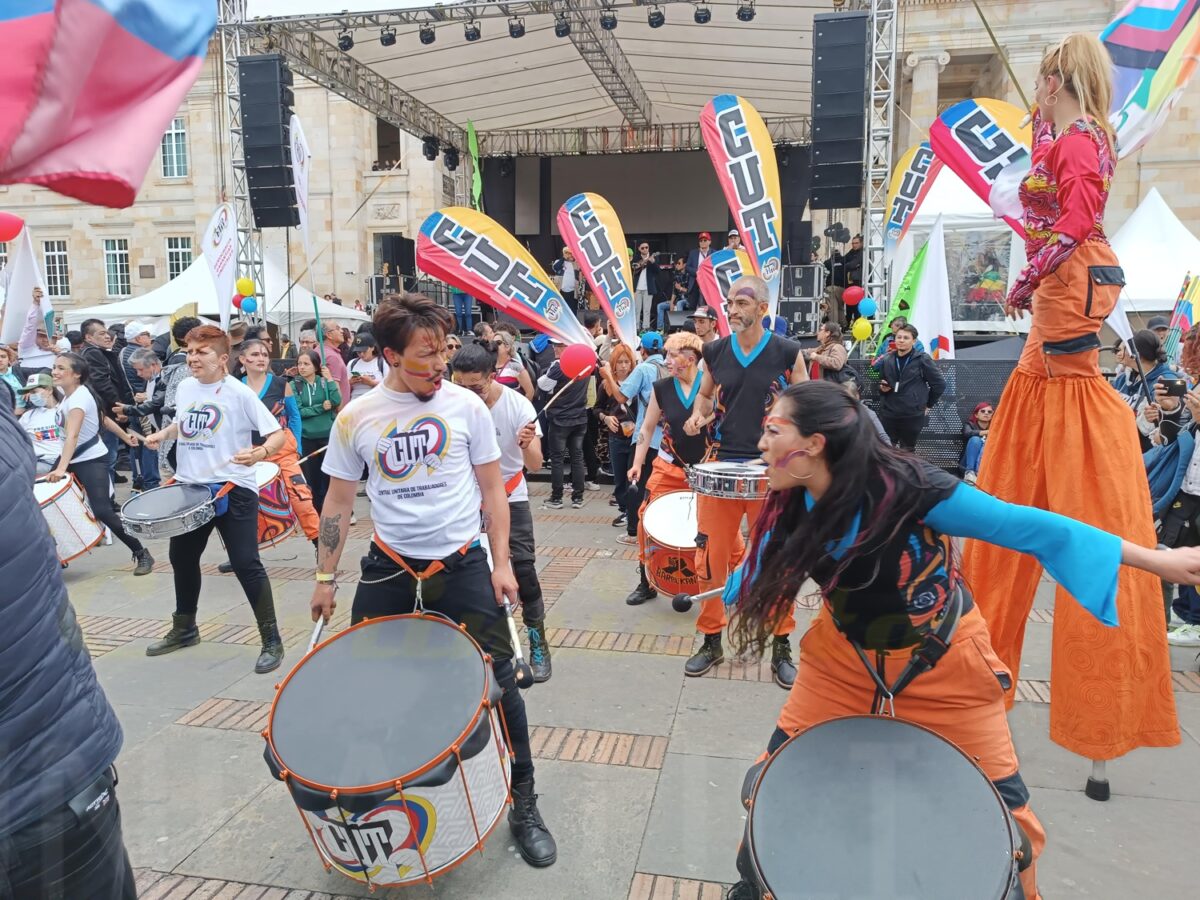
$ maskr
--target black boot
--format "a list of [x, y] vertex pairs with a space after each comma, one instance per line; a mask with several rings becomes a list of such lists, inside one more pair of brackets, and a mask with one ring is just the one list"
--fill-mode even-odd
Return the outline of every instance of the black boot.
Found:
[[658, 596], [658, 592], [649, 584], [645, 574], [645, 570], [643, 565], [639, 565], [638, 569], [639, 573], [640, 581], [639, 585], [626, 598], [626, 604], [633, 606], [640, 605]]
[[787, 635], [778, 635], [774, 638], [772, 650], [772, 662], [771, 667], [775, 683], [786, 690], [790, 690], [794, 682], [797, 670], [792, 661], [790, 642]]
[[757, 887], [743, 879], [732, 886], [726, 896], [726, 900], [760, 900], [761, 894]]
[[275, 670], [280, 666], [284, 656], [284, 648], [275, 620], [270, 620], [259, 623], [258, 627], [262, 641], [262, 649], [254, 668], [255, 674], [264, 674]]
[[520, 854], [529, 865], [536, 867], [548, 867], [556, 861], [557, 854], [556, 843], [547, 828], [537, 807], [538, 795], [534, 793], [534, 782], [531, 776], [528, 780], [512, 785], [513, 805], [508, 814], [508, 821]]
[[226, 561], [218, 565], [218, 571], [222, 574], [230, 574], [234, 571], [233, 566], [231, 562]]
[[149, 551], [144, 547], [133, 554], [133, 558], [135, 562], [135, 568], [133, 572], [134, 576], [139, 576], [146, 575], [151, 573], [155, 562]]
[[145, 651], [147, 656], [154, 656], [163, 655], [179, 649], [196, 645], [200, 640], [194, 614], [190, 615], [172, 614], [172, 627], [163, 639], [148, 646]]
[[528, 633], [530, 649], [529, 658], [529, 664], [532, 670], [534, 683], [542, 683], [548, 681], [552, 674], [552, 669], [550, 649], [545, 637], [544, 619], [539, 620], [526, 620], [525, 623]]
[[704, 636], [704, 641], [699, 650], [685, 663], [685, 675], [692, 677], [702, 676], [715, 666], [723, 661], [723, 654], [721, 634], [719, 633]]

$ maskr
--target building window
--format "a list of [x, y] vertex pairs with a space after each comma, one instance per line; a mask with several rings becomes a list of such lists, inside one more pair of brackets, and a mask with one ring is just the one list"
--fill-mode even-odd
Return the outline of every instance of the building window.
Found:
[[162, 168], [162, 175], [166, 178], [183, 178], [188, 176], [187, 137], [184, 118], [178, 115], [172, 121], [169, 127], [163, 136], [161, 144]]
[[184, 272], [191, 264], [193, 260], [192, 249], [192, 242], [190, 237], [168, 237], [166, 241], [168, 270], [168, 279], [174, 279]]
[[128, 239], [104, 239], [105, 276], [106, 280], [106, 294], [110, 297], [128, 297], [131, 293], [130, 265]]
[[43, 267], [47, 284], [47, 295], [52, 298], [65, 298], [70, 296], [69, 265], [66, 240], [49, 240], [43, 242]]
[[6, 242], [0, 242], [0, 270], [6, 268], [8, 260], [8, 251]]

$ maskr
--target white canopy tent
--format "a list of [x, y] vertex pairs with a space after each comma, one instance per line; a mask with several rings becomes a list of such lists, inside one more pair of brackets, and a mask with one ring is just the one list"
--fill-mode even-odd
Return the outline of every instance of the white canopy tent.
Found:
[[[138, 297], [79, 309], [67, 309], [62, 314], [68, 328], [74, 328], [88, 318], [98, 318], [107, 323], [134, 321], [153, 321], [155, 333], [163, 333], [168, 326], [170, 316], [187, 303], [197, 303], [198, 315], [216, 318], [219, 314], [216, 288], [204, 258], [197, 258], [183, 273], [166, 284]], [[313, 318], [313, 296], [309, 291], [293, 288], [289, 302], [287, 291], [289, 280], [283, 268], [267, 254], [264, 259], [265, 286], [263, 292], [267, 300], [266, 319], [294, 338], [299, 326], [304, 320]], [[331, 321], [354, 327], [370, 318], [366, 313], [316, 298], [322, 321]]]
[[1129, 313], [1169, 313], [1174, 307], [1185, 276], [1189, 273], [1200, 274], [1200, 241], [1177, 218], [1156, 188], [1152, 188], [1137, 208], [1110, 241], [1126, 277], [1126, 286], [1123, 296]]

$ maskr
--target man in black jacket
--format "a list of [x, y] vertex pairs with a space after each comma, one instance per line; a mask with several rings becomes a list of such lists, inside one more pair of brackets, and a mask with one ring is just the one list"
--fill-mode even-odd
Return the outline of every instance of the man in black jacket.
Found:
[[[117, 354], [113, 349], [114, 337], [100, 319], [88, 319], [80, 326], [85, 341], [81, 355], [89, 366], [89, 383], [99, 396], [105, 411], [110, 411], [119, 404], [133, 403], [133, 397]], [[115, 472], [119, 439], [107, 430], [101, 429], [101, 437], [109, 451], [108, 464], [110, 476], [115, 483], [125, 483], [126, 479]]]
[[556, 360], [537, 382], [538, 387], [551, 397], [566, 388], [545, 413], [553, 427], [549, 435], [551, 475], [551, 497], [543, 504], [543, 508], [562, 509], [564, 486], [564, 457], [569, 455], [572, 479], [572, 508], [584, 506], [585, 470], [583, 445], [586, 437], [588, 414], [587, 406], [588, 378], [571, 381], [562, 370], [559, 360], [565, 347], [563, 343], [552, 339]]
[[[132, 352], [122, 360], [131, 370], [141, 388], [133, 397], [134, 403], [118, 405], [112, 412], [119, 417], [130, 419], [129, 430], [136, 429], [139, 434], [149, 434], [164, 427], [163, 417], [166, 395], [166, 380], [162, 376], [162, 364], [155, 350], [149, 346], [132, 345]], [[159, 486], [161, 482], [158, 451], [140, 445], [129, 452], [137, 461], [136, 471], [141, 481], [134, 484], [134, 489], [151, 490]]]
[[0, 745], [4, 768], [0, 788], [0, 897], [22, 900], [51, 897], [132, 900], [137, 896], [132, 872], [123, 842], [113, 763], [122, 745], [122, 728], [99, 685], [63, 583], [56, 548], [30, 488], [36, 471], [30, 442], [8, 408], [0, 404], [0, 501], [9, 535], [21, 537], [0, 545], [0, 564], [5, 580], [0, 596], [0, 660], [0, 697]]
[[918, 333], [914, 326], [906, 324], [898, 328], [894, 336], [894, 348], [876, 361], [873, 367], [881, 373], [880, 388], [882, 396], [878, 417], [895, 446], [913, 451], [928, 414], [945, 390], [945, 380], [932, 358], [916, 347]]

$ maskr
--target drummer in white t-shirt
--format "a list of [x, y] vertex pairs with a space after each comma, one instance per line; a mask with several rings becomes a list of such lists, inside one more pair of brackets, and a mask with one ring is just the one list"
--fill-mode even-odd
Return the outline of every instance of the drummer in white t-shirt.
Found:
[[[483, 401], [465, 388], [443, 382], [447, 364], [443, 351], [453, 322], [448, 312], [426, 297], [411, 295], [380, 305], [372, 327], [388, 368], [383, 384], [343, 408], [331, 432], [323, 466], [331, 481], [322, 511], [317, 582], [311, 603], [314, 621], [334, 612], [337, 568], [347, 536], [358, 479], [365, 463], [370, 471], [367, 486], [375, 529], [351, 607], [351, 621], [411, 612], [419, 606], [465, 624], [466, 630], [491, 656], [513, 754], [512, 777], [513, 806], [508, 821], [522, 857], [532, 866], [549, 866], [556, 860], [556, 846], [538, 811], [527, 715], [516, 683], [503, 600], [520, 598], [509, 557], [509, 514], [494, 424]], [[481, 507], [495, 571], [491, 571], [480, 543]]]
[[262, 649], [254, 670], [259, 674], [278, 669], [285, 654], [277, 625], [270, 581], [259, 557], [257, 528], [259, 504], [255, 466], [280, 450], [285, 439], [278, 422], [251, 388], [226, 373], [230, 347], [228, 335], [213, 325], [203, 325], [192, 329], [185, 338], [190, 376], [181, 382], [176, 393], [175, 422], [143, 439], [152, 450], [165, 439], [176, 439], [176, 480], [181, 483], [207, 485], [214, 491], [216, 516], [201, 527], [170, 539], [170, 554], [177, 602], [172, 627], [164, 638], [146, 648], [147, 656], [160, 655], [199, 643], [196, 617], [201, 587], [200, 559], [213, 529], [219, 530], [235, 573], [252, 608], [262, 641]]
[[543, 595], [536, 569], [534, 527], [524, 470], [539, 471], [543, 462], [540, 439], [541, 431], [533, 405], [517, 390], [502, 385], [495, 377], [497, 355], [483, 342], [465, 345], [450, 359], [454, 383], [474, 392], [483, 399], [491, 414], [501, 454], [500, 463], [509, 502], [510, 520], [509, 545], [511, 562], [518, 581], [523, 618], [530, 640], [530, 664], [535, 682], [546, 682], [551, 676], [550, 650], [545, 636]]

